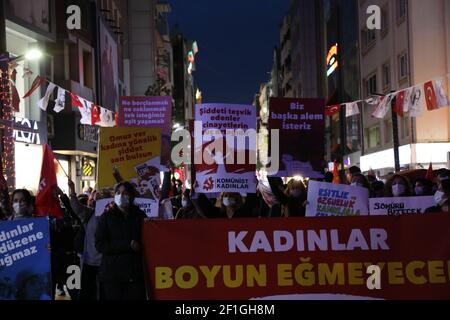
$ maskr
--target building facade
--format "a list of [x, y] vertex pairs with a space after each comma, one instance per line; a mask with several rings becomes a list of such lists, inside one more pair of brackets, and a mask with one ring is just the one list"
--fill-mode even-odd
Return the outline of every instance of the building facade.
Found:
[[[450, 71], [450, 58], [448, 54], [450, 47], [450, 2], [443, 0], [419, 1], [415, 0], [402, 0], [390, 1], [376, 0], [374, 1], [359, 1], [359, 20], [361, 51], [361, 85], [363, 98], [375, 94], [383, 94], [420, 84], [438, 77], [445, 79]], [[431, 161], [436, 169], [447, 165], [448, 154], [450, 150], [450, 123], [448, 107], [430, 112], [426, 110], [418, 118], [398, 117], [398, 130], [400, 162], [402, 169], [426, 168]], [[364, 137], [364, 152], [361, 158], [361, 167], [364, 171], [375, 170], [380, 177], [394, 171], [393, 134], [392, 118], [390, 113], [383, 119], [372, 118], [373, 108], [365, 105], [363, 109]], [[367, 18], [366, 9], [369, 4], [379, 5], [382, 13], [382, 30], [367, 30]]]

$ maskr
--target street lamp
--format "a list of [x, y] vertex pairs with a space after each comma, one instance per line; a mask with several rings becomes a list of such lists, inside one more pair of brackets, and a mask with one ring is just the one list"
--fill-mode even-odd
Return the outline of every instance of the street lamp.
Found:
[[23, 60], [32, 61], [39, 60], [43, 55], [42, 51], [39, 48], [35, 47], [36, 48], [32, 48], [25, 53], [25, 54], [9, 59], [9, 64], [16, 62], [25, 61]]

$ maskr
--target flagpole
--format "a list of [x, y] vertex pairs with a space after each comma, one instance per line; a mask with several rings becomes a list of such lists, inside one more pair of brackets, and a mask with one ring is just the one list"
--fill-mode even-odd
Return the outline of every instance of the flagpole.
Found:
[[60, 167], [68, 179], [70, 179], [69, 175], [68, 175], [61, 164], [59, 160], [55, 157], [55, 159], [58, 163]]

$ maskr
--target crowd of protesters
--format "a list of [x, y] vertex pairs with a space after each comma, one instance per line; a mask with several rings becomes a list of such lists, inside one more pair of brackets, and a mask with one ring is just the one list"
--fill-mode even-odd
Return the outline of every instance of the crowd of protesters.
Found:
[[[81, 290], [66, 290], [72, 300], [118, 300], [129, 299], [133, 300], [146, 299], [144, 275], [141, 249], [141, 225], [147, 218], [134, 202], [138, 194], [134, 185], [123, 180], [116, 174], [118, 183], [115, 187], [114, 193], [89, 189], [82, 194], [76, 194], [74, 182], [68, 180], [69, 196], [57, 187], [54, 196], [59, 198], [64, 217], [58, 219], [50, 217], [51, 263], [51, 280], [53, 290], [47, 294], [53, 296], [66, 294], [65, 286], [68, 276], [66, 272], [68, 265], [81, 265]], [[196, 194], [193, 189], [183, 189], [181, 181], [170, 178], [170, 172], [165, 174], [160, 192], [160, 219], [185, 219], [293, 217], [304, 217], [307, 203], [308, 182], [300, 179], [291, 179], [286, 183], [280, 178], [267, 178], [266, 182], [260, 181], [255, 194], [222, 193], [212, 197], [205, 194]], [[421, 178], [412, 181], [404, 174], [393, 174], [384, 182], [376, 178], [373, 174], [363, 175], [358, 167], [351, 167], [347, 172], [345, 183], [351, 186], [367, 188], [371, 198], [422, 196], [434, 196], [435, 206], [427, 209], [427, 212], [448, 212], [450, 195], [450, 171], [445, 169], [438, 170], [433, 179]], [[0, 192], [0, 220], [19, 220], [33, 217], [35, 212], [34, 197], [27, 189], [17, 189], [10, 196], [7, 191]], [[17, 289], [16, 298], [29, 299], [42, 297], [42, 292], [35, 295], [24, 295], [24, 289], [32, 280], [34, 286], [43, 285], [43, 280], [28, 277], [18, 285], [22, 290]], [[106, 208], [101, 217], [95, 214], [96, 201], [102, 198], [114, 198], [114, 202]], [[321, 181], [332, 183], [335, 178], [329, 171]]]

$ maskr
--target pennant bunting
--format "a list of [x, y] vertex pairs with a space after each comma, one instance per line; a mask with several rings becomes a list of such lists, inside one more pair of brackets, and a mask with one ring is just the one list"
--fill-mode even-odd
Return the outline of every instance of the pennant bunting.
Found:
[[410, 116], [413, 117], [418, 117], [422, 115], [425, 105], [425, 99], [424, 86], [416, 86], [412, 88], [411, 94], [409, 98], [408, 111]]
[[113, 111], [111, 111], [105, 108], [100, 108], [100, 125], [103, 127], [114, 127], [115, 125], [115, 119]]
[[82, 102], [81, 102], [79, 97], [75, 94], [71, 92], [70, 94], [71, 98], [71, 102], [72, 106], [76, 107], [83, 108], [83, 106]]
[[65, 104], [66, 90], [60, 87], [58, 87], [57, 93], [57, 97], [55, 101], [55, 105], [53, 109], [56, 113], [60, 113], [61, 111], [65, 109]]
[[339, 112], [340, 111], [341, 105], [339, 104], [336, 105], [328, 106], [325, 108], [325, 115], [330, 117]]
[[50, 99], [50, 97], [53, 93], [53, 92], [56, 87], [56, 85], [55, 84], [50, 82], [47, 88], [46, 92], [44, 96], [41, 100], [39, 100], [37, 104], [40, 109], [44, 111], [46, 111], [48, 106], [48, 103]]
[[436, 94], [433, 81], [429, 81], [424, 84], [425, 100], [426, 100], [427, 110], [430, 111], [438, 109], [437, 97]]
[[385, 117], [388, 112], [392, 102], [395, 96], [395, 94], [389, 94], [381, 98], [381, 100], [377, 107], [372, 115], [374, 118], [381, 119]]
[[37, 76], [34, 80], [29, 90], [23, 97], [23, 99], [30, 97], [36, 89], [37, 89], [45, 82], [45, 78], [41, 76]]
[[399, 91], [396, 97], [396, 102], [393, 106], [393, 110], [398, 116], [403, 117], [404, 115], [404, 106], [405, 100], [406, 90]]
[[450, 105], [450, 103], [443, 83], [443, 79], [442, 77], [434, 81], [434, 88], [436, 96], [438, 108], [446, 107]]
[[360, 114], [360, 109], [359, 111], [358, 103], [356, 102], [351, 102], [353, 103], [349, 103], [345, 104], [346, 108], [346, 117], [351, 117]]
[[78, 109], [80, 111], [81, 117], [80, 122], [81, 124], [90, 125], [92, 124], [92, 103], [80, 97], [78, 97], [83, 106]]
[[100, 111], [98, 106], [94, 104], [92, 104], [91, 115], [91, 125], [98, 125], [96, 124], [100, 123]]

